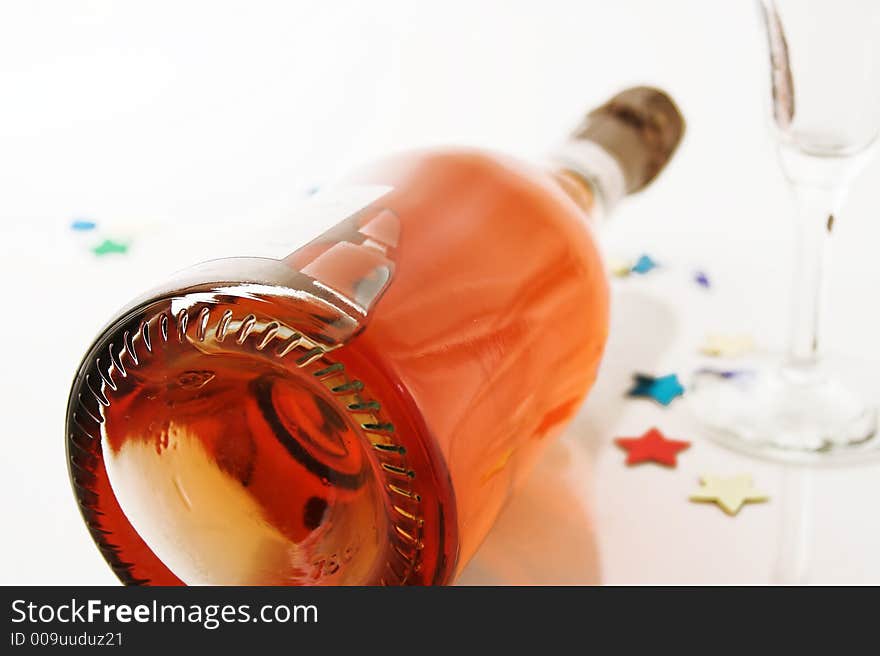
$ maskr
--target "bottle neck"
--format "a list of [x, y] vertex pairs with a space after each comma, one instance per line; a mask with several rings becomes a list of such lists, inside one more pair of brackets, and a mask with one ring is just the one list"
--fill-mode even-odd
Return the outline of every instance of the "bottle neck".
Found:
[[580, 207], [594, 216], [604, 218], [613, 210], [619, 201], [626, 193], [626, 182], [624, 172], [617, 159], [598, 143], [585, 139], [570, 139], [555, 149], [551, 156], [551, 164], [554, 176], [559, 183]]
[[684, 120], [674, 102], [662, 91], [648, 87], [635, 87], [625, 90], [588, 114], [565, 142], [552, 153], [557, 168], [567, 171], [582, 179], [596, 199], [598, 214], [607, 215], [624, 195], [641, 190], [651, 182], [664, 167], [678, 146], [684, 131]]

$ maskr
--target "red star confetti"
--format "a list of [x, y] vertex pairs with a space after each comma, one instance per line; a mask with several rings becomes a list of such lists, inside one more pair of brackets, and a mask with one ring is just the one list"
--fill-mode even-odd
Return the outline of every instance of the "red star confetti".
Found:
[[677, 454], [689, 448], [691, 442], [668, 439], [656, 428], [652, 428], [639, 437], [625, 437], [616, 439], [615, 443], [627, 451], [626, 465], [634, 465], [646, 462], [653, 462], [674, 468], [677, 464]]

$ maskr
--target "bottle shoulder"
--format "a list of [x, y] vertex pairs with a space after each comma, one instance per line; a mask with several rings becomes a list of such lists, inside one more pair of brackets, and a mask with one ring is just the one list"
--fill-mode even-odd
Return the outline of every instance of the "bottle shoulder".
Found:
[[444, 147], [404, 151], [374, 162], [354, 174], [349, 180], [356, 183], [379, 183], [408, 189], [445, 184], [464, 193], [479, 188], [501, 195], [514, 197], [526, 207], [539, 210], [537, 214], [558, 218], [566, 217], [580, 224], [590, 218], [592, 199], [589, 188], [575, 188], [555, 170], [527, 160], [493, 150], [459, 147]]

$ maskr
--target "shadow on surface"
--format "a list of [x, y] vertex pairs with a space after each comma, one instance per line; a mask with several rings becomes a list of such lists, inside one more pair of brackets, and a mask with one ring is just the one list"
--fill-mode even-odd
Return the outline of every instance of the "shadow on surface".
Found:
[[550, 445], [526, 483], [511, 499], [475, 556], [456, 582], [461, 585], [584, 585], [601, 583], [601, 567], [592, 508], [594, 465], [598, 451], [610, 442], [609, 427], [616, 425], [626, 405], [625, 391], [630, 387], [633, 371], [653, 373], [661, 355], [672, 343], [677, 332], [676, 316], [671, 308], [650, 295], [626, 289], [615, 289], [610, 337], [598, 379], [585, 404], [562, 438]]

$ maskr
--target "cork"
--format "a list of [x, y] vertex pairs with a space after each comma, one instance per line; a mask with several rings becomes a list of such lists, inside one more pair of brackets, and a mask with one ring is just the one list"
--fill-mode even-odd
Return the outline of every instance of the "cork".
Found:
[[589, 113], [581, 124], [572, 134], [573, 139], [585, 139], [596, 143], [602, 147], [618, 161], [624, 176], [626, 193], [633, 193], [645, 187], [656, 177], [673, 155], [685, 131], [685, 121], [675, 103], [662, 91], [649, 87], [634, 87], [622, 91], [607, 102]]

